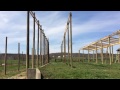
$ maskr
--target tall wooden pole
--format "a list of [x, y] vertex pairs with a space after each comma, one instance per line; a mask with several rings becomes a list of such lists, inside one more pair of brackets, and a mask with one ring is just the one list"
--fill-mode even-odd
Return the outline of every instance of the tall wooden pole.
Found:
[[61, 62], [62, 60], [62, 43], [61, 45]]
[[103, 65], [103, 45], [101, 40], [101, 59]]
[[94, 60], [94, 49], [93, 51], [93, 62]]
[[110, 37], [108, 38], [109, 46], [109, 54], [110, 64], [111, 66], [111, 50], [110, 41]]
[[18, 72], [20, 68], [20, 43], [18, 43]]
[[6, 66], [7, 62], [6, 64], [7, 60], [7, 38], [6, 36], [5, 45], [5, 52], [4, 65], [4, 73], [6, 76]]
[[49, 56], [49, 38], [48, 41], [48, 63], [50, 62], [49, 59], [50, 61]]
[[98, 59], [97, 52], [97, 43], [96, 45], [96, 63], [98, 63]]
[[39, 19], [38, 22], [38, 30], [37, 41], [38, 39], [37, 44], [37, 64], [36, 62], [37, 65], [35, 66], [39, 67]]
[[88, 62], [90, 62], [89, 55], [89, 46], [88, 49]]
[[69, 44], [70, 46], [69, 37], [69, 22], [67, 22], [67, 26], [68, 34], [68, 66], [70, 63], [70, 53], [69, 50], [70, 52], [69, 47], [70, 49]]
[[40, 30], [40, 57], [41, 67], [42, 65], [42, 25], [39, 27], [41, 27]]
[[107, 46], [106, 52], [106, 56], [105, 63], [107, 63], [107, 62], [108, 56], [107, 58], [108, 54], [108, 48]]
[[80, 61], [80, 49], [79, 51], [79, 63]]
[[112, 47], [112, 64], [114, 62], [113, 51], [113, 44]]
[[83, 63], [85, 58], [84, 57], [84, 48], [83, 51]]
[[70, 54], [71, 52], [70, 57], [71, 63], [71, 67], [73, 67], [73, 63], [72, 54], [72, 13], [70, 11]]
[[27, 11], [27, 37], [26, 50], [26, 77], [27, 75], [27, 70], [29, 67], [29, 11]]
[[33, 20], [33, 46], [32, 59], [32, 68], [34, 68], [35, 55], [34, 51], [35, 53], [35, 13], [32, 15], [34, 15]]
[[64, 62], [66, 62], [66, 44], [65, 33], [64, 36]]

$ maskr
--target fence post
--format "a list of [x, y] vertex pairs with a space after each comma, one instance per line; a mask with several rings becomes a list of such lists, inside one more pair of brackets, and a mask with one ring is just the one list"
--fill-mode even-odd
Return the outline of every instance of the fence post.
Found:
[[[27, 11], [26, 75], [27, 74], [27, 69], [29, 68], [29, 11]], [[27, 75], [26, 76], [27, 76]], [[28, 77], [27, 77], [28, 78]]]
[[18, 72], [20, 68], [20, 43], [18, 43]]
[[7, 58], [7, 38], [6, 36], [5, 45], [5, 53], [4, 66], [4, 73], [6, 76], [6, 70]]

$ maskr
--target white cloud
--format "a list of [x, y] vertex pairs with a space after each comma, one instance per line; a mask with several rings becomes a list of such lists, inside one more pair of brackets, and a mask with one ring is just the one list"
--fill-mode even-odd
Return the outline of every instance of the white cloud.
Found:
[[[119, 29], [119, 25], [120, 19], [119, 20], [120, 12], [101, 12], [99, 13], [95, 13], [97, 14], [93, 16], [95, 17], [89, 17], [89, 20], [87, 20], [82, 23], [79, 18], [83, 15], [77, 17], [73, 17], [73, 23], [72, 27], [73, 27], [72, 31], [73, 33], [73, 37], [76, 37], [81, 38], [76, 40], [74, 38], [73, 42], [73, 52], [78, 52], [78, 49], [84, 46], [97, 39], [89, 38], [88, 40], [84, 40], [80, 39], [83, 38], [80, 36], [84, 33], [95, 32], [100, 32], [109, 31], [109, 30], [114, 32], [115, 30]], [[0, 40], [1, 38], [0, 46], [1, 44], [0, 51], [3, 52], [4, 52], [5, 37], [7, 36], [9, 41], [9, 45], [13, 46], [18, 44], [16, 43], [20, 42], [23, 46], [24, 52], [26, 51], [26, 33], [27, 25], [26, 27], [27, 21], [27, 17], [26, 19], [27, 14], [26, 11], [1, 11], [0, 14]], [[66, 23], [68, 18], [68, 14], [67, 17], [64, 16], [63, 12], [60, 11], [36, 11], [36, 16], [39, 21], [40, 19], [40, 24], [41, 24], [47, 37], [49, 38], [50, 42], [50, 52], [60, 52], [60, 46], [63, 39], [63, 35], [65, 30]], [[32, 40], [33, 33], [32, 35], [33, 29], [33, 20], [34, 19], [30, 18], [30, 48], [32, 48]], [[17, 50], [9, 48], [8, 52], [17, 52]], [[69, 14], [69, 12], [64, 12], [65, 13]], [[74, 16], [74, 12], [73, 11], [73, 16]], [[36, 29], [37, 31], [37, 26]], [[37, 37], [37, 35], [35, 36]], [[37, 38], [35, 39], [37, 40]]]

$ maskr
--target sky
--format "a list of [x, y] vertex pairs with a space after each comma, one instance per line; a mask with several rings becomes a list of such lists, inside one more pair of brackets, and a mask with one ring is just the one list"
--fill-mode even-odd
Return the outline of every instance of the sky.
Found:
[[[95, 41], [99, 40], [99, 39], [111, 34], [116, 31], [120, 29], [120, 11], [71, 11], [72, 13], [72, 31], [73, 49], [73, 53], [79, 52], [77, 51], [84, 46], [89, 44]], [[8, 53], [18, 53], [18, 44], [19, 42], [21, 46], [20, 48], [20, 52], [26, 53], [26, 40], [27, 22], [27, 12], [25, 11], [0, 11], [0, 53], [4, 53], [5, 51], [5, 38], [7, 35], [8, 39]], [[36, 13], [36, 16], [37, 18], [40, 22], [40, 24], [44, 30], [45, 34], [49, 39], [50, 45], [50, 53], [60, 52], [61, 49], [60, 48], [63, 37], [65, 30], [66, 24], [68, 19], [69, 11], [32, 11]], [[32, 17], [30, 17], [30, 52], [31, 54], [32, 43], [33, 21]], [[114, 53], [116, 53], [116, 49], [119, 48], [119, 45], [115, 45], [117, 46], [114, 46]], [[36, 32], [37, 30], [37, 25], [36, 27]], [[37, 34], [36, 36], [36, 41], [37, 39]]]

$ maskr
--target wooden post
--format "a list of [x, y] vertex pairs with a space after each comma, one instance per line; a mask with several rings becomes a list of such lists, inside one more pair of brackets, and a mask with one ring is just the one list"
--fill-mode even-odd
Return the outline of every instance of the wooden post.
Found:
[[96, 45], [96, 63], [98, 63], [98, 59], [97, 52], [97, 43]]
[[79, 63], [80, 61], [80, 49], [79, 51]]
[[42, 50], [42, 65], [44, 65], [44, 31], [43, 29], [42, 36], [42, 43], [43, 41]]
[[109, 46], [109, 52], [110, 64], [111, 66], [111, 50], [110, 41], [110, 37], [108, 38]]
[[112, 47], [112, 64], [114, 62], [113, 51], [113, 44]]
[[36, 66], [39, 67], [39, 19], [38, 22], [38, 30], [37, 41], [38, 39], [37, 44], [37, 61]]
[[88, 62], [90, 62], [89, 55], [89, 46], [88, 49]]
[[47, 53], [46, 51], [47, 59], [47, 64], [48, 62], [48, 39], [46, 37], [46, 49]]
[[118, 59], [117, 63], [118, 62], [119, 63], [120, 56], [119, 58], [120, 54], [119, 56], [119, 50], [117, 53], [118, 57], [117, 55]]
[[[117, 62], [119, 62], [119, 54], [117, 50], [117, 56], [116, 56], [116, 59], [118, 59], [116, 60]], [[118, 61], [117, 60], [118, 60]]]
[[93, 62], [94, 60], [94, 49], [93, 51]]
[[66, 33], [65, 36], [65, 64], [67, 60], [66, 55]]
[[103, 65], [103, 45], [101, 40], [101, 59]]
[[62, 43], [61, 45], [61, 62], [62, 60]]
[[44, 35], [44, 65], [45, 63], [45, 33]]
[[[120, 63], [120, 51], [118, 51], [118, 63]], [[120, 42], [120, 33], [119, 35], [119, 44]]]
[[32, 15], [34, 15], [33, 20], [33, 47], [32, 60], [32, 70], [34, 67], [35, 56], [34, 51], [35, 53], [35, 13]]
[[69, 44], [70, 46], [69, 37], [69, 22], [67, 22], [67, 26], [68, 34], [68, 66], [70, 63], [70, 53], [69, 50], [70, 52], [69, 47], [70, 49]]
[[4, 65], [4, 73], [6, 76], [6, 70], [7, 58], [7, 38], [6, 36], [5, 45], [5, 52]]
[[84, 61], [84, 48], [83, 50], [83, 63]]
[[105, 62], [106, 64], [108, 57], [107, 59], [108, 53], [108, 48], [107, 46], [106, 53], [106, 57]]
[[40, 27], [39, 32], [39, 55], [40, 53], [39, 58], [39, 67], [41, 64], [41, 40], [40, 42], [41, 38], [41, 29], [40, 31], [41, 27], [39, 24]]
[[40, 27], [40, 57], [41, 67], [42, 65], [42, 25], [40, 25], [41, 29]]
[[48, 64], [49, 62], [49, 38], [48, 40]]
[[18, 43], [18, 72], [20, 68], [20, 43]]
[[24, 65], [24, 61], [23, 50], [22, 53], [22, 65]]
[[71, 55], [70, 53], [71, 66], [72, 67], [73, 67], [73, 63], [72, 54], [72, 13], [70, 11], [70, 49], [71, 47], [70, 51]]
[[47, 48], [46, 50], [47, 43], [46, 45], [46, 35], [45, 37], [45, 62], [47, 65], [47, 59], [46, 54], [47, 56], [46, 52]]
[[36, 50], [35, 48], [34, 53], [35, 57], [34, 62], [34, 67], [36, 67]]
[[66, 45], [65, 34], [64, 35], [64, 62], [66, 62]]
[[27, 75], [27, 70], [29, 67], [29, 11], [27, 11], [27, 37], [26, 50], [26, 77]]

